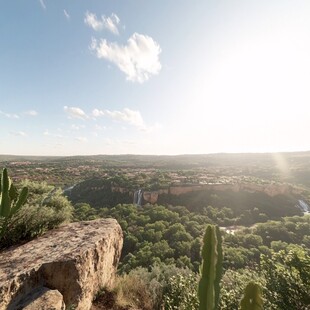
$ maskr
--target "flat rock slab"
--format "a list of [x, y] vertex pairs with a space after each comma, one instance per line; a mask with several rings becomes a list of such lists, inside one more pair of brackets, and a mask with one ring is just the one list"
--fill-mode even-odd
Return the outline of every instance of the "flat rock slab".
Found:
[[8, 249], [0, 253], [0, 309], [6, 309], [27, 295], [36, 288], [45, 287], [58, 290], [62, 295], [67, 307], [84, 310], [90, 309], [94, 296], [100, 288], [108, 286], [112, 283], [120, 256], [123, 242], [122, 230], [115, 219], [100, 219], [92, 221], [73, 223], [48, 232], [44, 235], [23, 245]]
[[62, 294], [57, 290], [51, 290], [45, 287], [41, 287], [34, 290], [24, 297], [16, 304], [12, 304], [7, 310], [65, 310], [65, 306]]

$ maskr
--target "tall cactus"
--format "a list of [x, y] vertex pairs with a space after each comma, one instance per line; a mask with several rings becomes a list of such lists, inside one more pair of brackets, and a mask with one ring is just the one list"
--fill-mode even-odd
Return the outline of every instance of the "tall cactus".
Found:
[[263, 300], [261, 294], [261, 289], [259, 285], [253, 282], [250, 282], [246, 287], [244, 296], [241, 301], [240, 306], [241, 306], [241, 310], [263, 310]]
[[11, 179], [8, 176], [7, 170], [8, 169], [4, 168], [1, 175], [0, 188], [0, 218], [4, 219], [2, 227], [0, 227], [0, 235], [4, 232], [8, 219], [12, 217], [21, 207], [26, 201], [28, 194], [28, 187], [24, 187], [19, 195], [16, 187], [12, 183]]
[[201, 268], [201, 276], [198, 287], [199, 306], [199, 310], [213, 310], [217, 309], [219, 302], [220, 286], [220, 282], [222, 275], [222, 263], [223, 259], [222, 248], [222, 241], [220, 231], [218, 226], [208, 225], [204, 237], [204, 241], [202, 251], [202, 258], [203, 260]]

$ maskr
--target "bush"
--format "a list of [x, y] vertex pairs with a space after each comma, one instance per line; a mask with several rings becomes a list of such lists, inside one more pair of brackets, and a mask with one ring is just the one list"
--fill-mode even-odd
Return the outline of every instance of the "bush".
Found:
[[[239, 310], [240, 301], [244, 293], [245, 288], [247, 284], [251, 281], [253, 281], [260, 284], [261, 287], [264, 287], [265, 283], [264, 279], [259, 276], [258, 272], [250, 269], [234, 270], [230, 270], [232, 269], [226, 271], [222, 279], [221, 284], [221, 292], [220, 305], [220, 309], [227, 310]], [[266, 303], [265, 304], [265, 309], [271, 309]]]
[[272, 252], [271, 258], [264, 256], [262, 258], [262, 273], [266, 280], [266, 287], [265, 294], [268, 300], [272, 301], [275, 306], [274, 309], [294, 309], [305, 310], [309, 309], [310, 301], [310, 260], [309, 251], [294, 244], [289, 250], [290, 246], [285, 250], [281, 250], [278, 252]]
[[180, 274], [172, 277], [164, 291], [163, 304], [165, 310], [191, 310], [198, 309], [199, 305], [198, 297], [197, 292], [197, 275], [193, 274], [190, 274], [186, 277]]
[[[174, 265], [169, 265], [161, 264], [153, 266], [150, 270], [141, 267], [134, 269], [127, 274], [117, 276], [114, 287], [105, 293], [113, 297], [113, 309], [142, 309], [146, 310], [150, 309], [155, 310], [170, 309], [195, 309], [198, 304], [198, 300], [196, 291], [197, 287], [197, 275], [188, 269], [178, 268]], [[182, 306], [186, 304], [186, 308]], [[179, 292], [182, 292], [181, 297]]]
[[[53, 187], [48, 186], [44, 183], [26, 182], [30, 193], [27, 204], [26, 204], [8, 221], [6, 233], [2, 237], [0, 241], [0, 248], [11, 246], [20, 242], [27, 241], [35, 237], [40, 235], [46, 231], [54, 228], [65, 222], [69, 222], [72, 216], [73, 208], [70, 202], [62, 195], [62, 191], [53, 189]], [[31, 189], [35, 189], [34, 193]]]
[[151, 269], [151, 271], [147, 271], [147, 269], [143, 268], [136, 268], [133, 272], [144, 279], [147, 284], [151, 297], [153, 301], [154, 309], [158, 310], [162, 308], [165, 304], [165, 296], [169, 295], [172, 279], [176, 277], [180, 276], [185, 279], [196, 278], [196, 284], [195, 289], [197, 289], [197, 275], [187, 268], [179, 268], [174, 265], [167, 265], [162, 263], [154, 266]]
[[116, 283], [114, 288], [116, 303], [117, 306], [126, 307], [131, 307], [135, 309], [141, 309], [150, 310], [154, 309], [153, 306], [153, 302], [147, 283], [143, 278], [136, 274], [132, 273], [117, 278]]

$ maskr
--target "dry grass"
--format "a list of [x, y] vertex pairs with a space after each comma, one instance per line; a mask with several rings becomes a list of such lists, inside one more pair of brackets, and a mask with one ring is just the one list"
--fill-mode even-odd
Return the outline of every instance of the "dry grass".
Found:
[[125, 275], [117, 277], [113, 288], [109, 290], [105, 290], [100, 293], [97, 297], [92, 306], [92, 310], [150, 310], [154, 309], [152, 298], [148, 290], [148, 286], [146, 282], [137, 275]]
[[148, 290], [148, 286], [146, 282], [142, 279], [135, 275], [124, 275], [117, 278], [114, 290], [116, 294], [116, 304], [122, 307], [128, 307], [133, 310], [141, 310], [139, 309], [148, 310], [153, 310], [153, 305], [152, 298]]

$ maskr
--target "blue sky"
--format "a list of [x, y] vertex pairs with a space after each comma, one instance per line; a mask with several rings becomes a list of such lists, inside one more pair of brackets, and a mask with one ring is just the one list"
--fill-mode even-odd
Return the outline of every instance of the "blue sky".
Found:
[[124, 1], [110, 0], [76, 1], [42, 0], [16, 1], [1, 1], [0, 10], [0, 118], [2, 133], [1, 154], [61, 155], [134, 153], [141, 154], [168, 154], [234, 152], [294, 151], [310, 149], [310, 140], [306, 138], [310, 128], [310, 1], [286, 1], [240, 1], [130, 0]]

